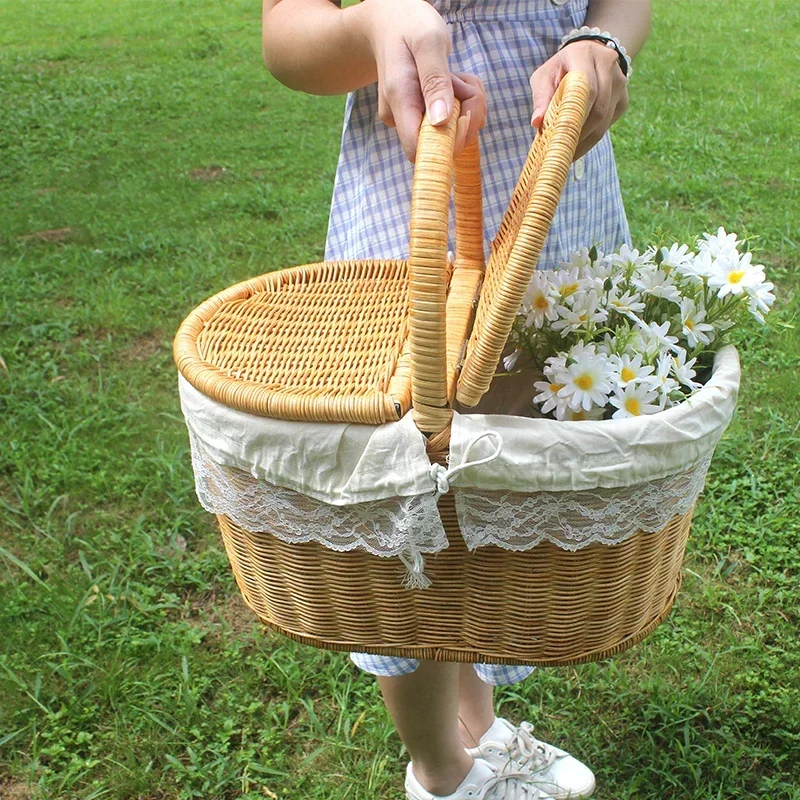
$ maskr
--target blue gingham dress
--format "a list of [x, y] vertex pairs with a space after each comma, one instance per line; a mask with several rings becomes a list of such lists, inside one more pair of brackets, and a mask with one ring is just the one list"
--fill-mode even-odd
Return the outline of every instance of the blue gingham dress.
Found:
[[[450, 69], [479, 76], [484, 84], [488, 106], [487, 122], [480, 136], [483, 184], [485, 239], [487, 248], [497, 230], [527, 154], [533, 133], [530, 123], [532, 108], [529, 84], [530, 74], [557, 51], [562, 35], [583, 24], [590, 0], [431, 0], [450, 28], [453, 44]], [[413, 168], [405, 156], [395, 131], [379, 121], [376, 84], [352, 93], [347, 99], [342, 143], [335, 181], [326, 247], [326, 260], [408, 257], [408, 226]], [[610, 138], [607, 134], [584, 158], [574, 164], [539, 261], [539, 268], [554, 268], [573, 249], [597, 244], [608, 250], [630, 240]], [[350, 656], [357, 665], [375, 675], [399, 676], [416, 670], [417, 660], [355, 653]], [[474, 664], [479, 677], [487, 683], [500, 685], [518, 682], [531, 674], [531, 667]]]

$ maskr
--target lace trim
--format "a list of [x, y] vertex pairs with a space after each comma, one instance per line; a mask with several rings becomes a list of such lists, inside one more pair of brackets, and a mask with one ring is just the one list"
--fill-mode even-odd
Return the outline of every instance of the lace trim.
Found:
[[340, 506], [330, 505], [290, 489], [283, 488], [258, 479], [239, 469], [221, 465], [213, 460], [200, 440], [189, 430], [196, 493], [204, 509], [215, 514], [224, 514], [244, 529], [255, 532], [267, 530], [286, 543], [317, 542], [335, 551], [346, 551], [359, 548], [381, 557], [400, 556], [409, 570], [408, 584], [413, 586], [426, 584], [421, 554], [439, 552], [448, 546], [447, 536], [441, 522], [434, 493]]
[[641, 483], [628, 487], [576, 492], [549, 492], [525, 493], [453, 487], [460, 529], [469, 549], [490, 545], [518, 551], [529, 549], [547, 540], [565, 550], [574, 551], [595, 543], [613, 545], [622, 542], [638, 531], [654, 532], [662, 529], [674, 515], [687, 513], [694, 505], [705, 484], [705, 477], [712, 458], [711, 454], [690, 469], [659, 480]]

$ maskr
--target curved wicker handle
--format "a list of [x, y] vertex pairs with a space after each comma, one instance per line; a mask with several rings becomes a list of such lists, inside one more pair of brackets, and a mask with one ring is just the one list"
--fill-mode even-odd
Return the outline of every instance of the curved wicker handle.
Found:
[[[446, 329], [447, 292], [449, 275], [447, 256], [449, 228], [449, 208], [454, 169], [453, 149], [461, 104], [456, 101], [453, 115], [446, 125], [435, 127], [424, 118], [420, 132], [412, 194], [409, 260], [409, 324], [413, 417], [419, 429], [424, 433], [436, 434], [448, 427], [452, 416], [448, 395]], [[480, 166], [477, 141], [455, 160], [456, 194], [456, 267], [483, 271], [484, 257]]]
[[568, 175], [588, 106], [589, 92], [587, 76], [577, 71], [570, 71], [562, 80], [546, 113], [542, 130], [533, 143], [516, 189], [494, 242], [473, 330], [458, 383], [457, 398], [462, 404], [469, 407], [476, 405], [488, 389], [535, 268]]

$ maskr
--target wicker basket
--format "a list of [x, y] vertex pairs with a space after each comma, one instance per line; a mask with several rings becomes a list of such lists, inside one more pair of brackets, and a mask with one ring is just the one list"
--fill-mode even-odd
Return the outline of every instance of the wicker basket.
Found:
[[[454, 162], [457, 253], [452, 269], [447, 267], [448, 210], [453, 173], [452, 153], [457, 115], [442, 129], [422, 124], [414, 182], [409, 261], [364, 261], [314, 264], [271, 273], [237, 285], [207, 300], [186, 318], [175, 339], [175, 360], [183, 376], [205, 395], [234, 409], [290, 420], [379, 424], [397, 420], [411, 409], [418, 428], [426, 434], [431, 462], [445, 463], [453, 401], [474, 407], [488, 388], [553, 217], [572, 160], [588, 102], [587, 82], [581, 73], [570, 73], [562, 82], [528, 158], [484, 270], [480, 172], [477, 145], [468, 149]], [[468, 552], [460, 535], [452, 495], [445, 495], [438, 504], [450, 547], [426, 560], [429, 589], [402, 589], [404, 567], [397, 559], [381, 558], [359, 550], [336, 552], [314, 543], [288, 545], [266, 531], [249, 532], [223, 516], [218, 517], [226, 550], [246, 603], [266, 625], [295, 640], [325, 648], [449, 661], [533, 664], [561, 664], [600, 659], [622, 651], [650, 633], [668, 614], [681, 581], [681, 565], [692, 513], [674, 517], [660, 533], [638, 533], [614, 547], [595, 544], [571, 553], [546, 543], [520, 553], [489, 546]]]

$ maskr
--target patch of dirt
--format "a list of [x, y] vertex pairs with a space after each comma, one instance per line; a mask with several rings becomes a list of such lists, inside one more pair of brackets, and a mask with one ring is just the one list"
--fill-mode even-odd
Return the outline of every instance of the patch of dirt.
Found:
[[22, 242], [41, 243], [54, 243], [61, 244], [70, 240], [74, 234], [74, 230], [69, 227], [63, 227], [61, 228], [51, 229], [25, 234], [18, 237], [18, 241]]
[[118, 359], [123, 362], [137, 362], [146, 361], [158, 352], [162, 345], [161, 338], [153, 334], [147, 334], [136, 339], [119, 353]]
[[234, 636], [244, 635], [250, 633], [254, 627], [259, 627], [260, 623], [255, 615], [245, 604], [238, 590], [226, 596], [221, 596], [214, 591], [197, 595], [190, 599], [190, 605], [193, 618], [193, 623], [205, 627], [213, 638], [219, 636], [222, 630], [229, 629]]
[[32, 800], [35, 796], [32, 789], [25, 783], [11, 779], [5, 780], [0, 779], [0, 797], [4, 800]]
[[98, 41], [99, 48], [100, 47], [108, 49], [117, 47], [123, 45], [123, 40], [119, 38], [106, 37]]
[[228, 171], [227, 167], [216, 165], [211, 165], [201, 168], [196, 168], [189, 170], [188, 175], [193, 180], [206, 182], [219, 180], [223, 178], [227, 175]]
[[45, 187], [34, 190], [34, 194], [38, 196], [46, 196], [56, 191], [56, 187]]
[[264, 177], [267, 171], [263, 170], [255, 170], [251, 172], [251, 176], [254, 178], [259, 179]]

